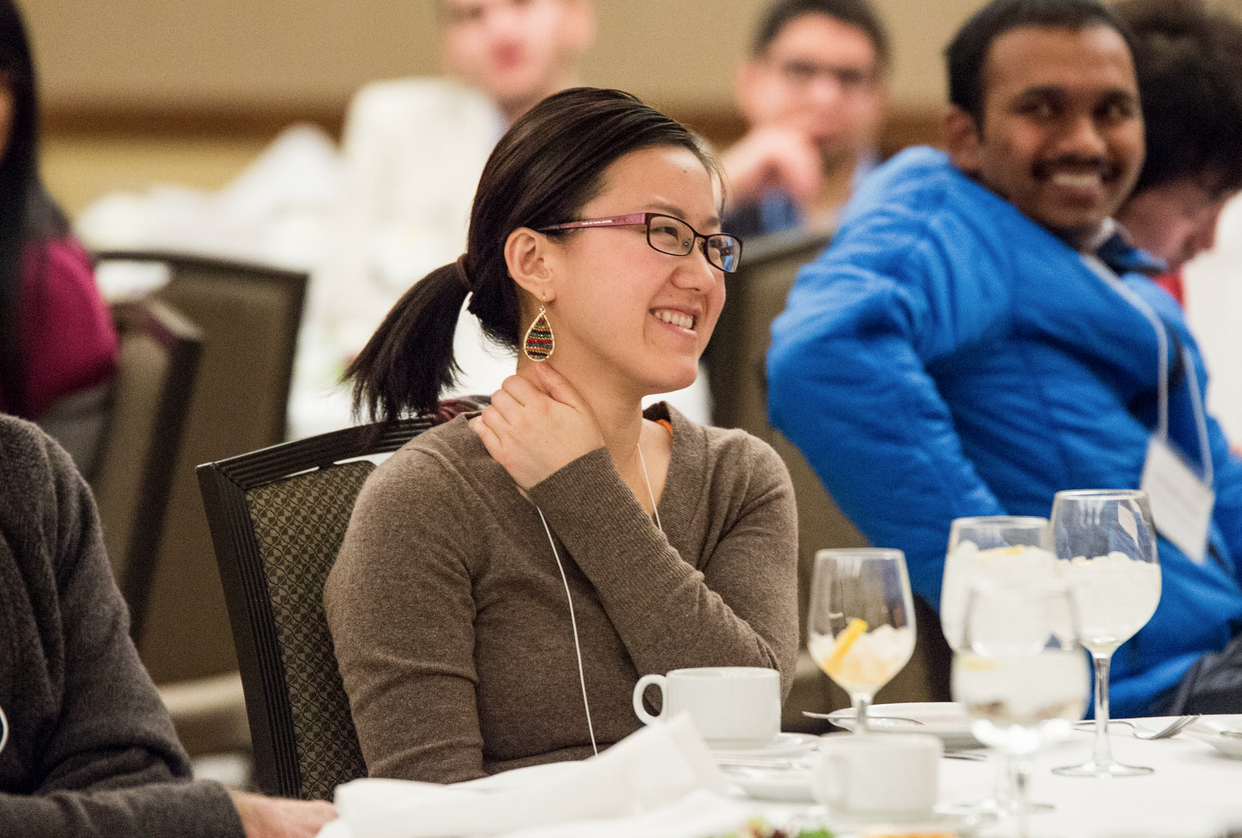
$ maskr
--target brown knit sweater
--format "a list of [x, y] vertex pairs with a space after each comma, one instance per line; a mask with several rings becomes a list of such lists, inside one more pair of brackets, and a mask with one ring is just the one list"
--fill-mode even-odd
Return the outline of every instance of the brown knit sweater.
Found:
[[99, 522], [91, 495], [64, 451], [31, 424], [0, 415], [0, 703], [10, 724], [10, 738], [0, 757], [0, 836], [117, 838], [242, 838], [242, 824], [225, 790], [215, 783], [189, 781], [189, 765], [166, 711], [130, 640], [128, 617], [104, 551]]
[[338, 660], [370, 775], [451, 783], [533, 763], [583, 758], [591, 752], [565, 589], [535, 504], [542, 510], [553, 533], [573, 597], [595, 737], [601, 746], [621, 740], [641, 725], [632, 711], [631, 692], [640, 675], [691, 666], [744, 665], [778, 668], [786, 694], [791, 686], [797, 650], [796, 519], [792, 488], [784, 464], [768, 445], [742, 432], [698, 426], [662, 404], [647, 411], [650, 419], [669, 414], [674, 428], [671, 462], [659, 508], [663, 534], [619, 477], [605, 448], [584, 455], [531, 489], [529, 502], [461, 417], [414, 439], [380, 467], [364, 486], [324, 595]]

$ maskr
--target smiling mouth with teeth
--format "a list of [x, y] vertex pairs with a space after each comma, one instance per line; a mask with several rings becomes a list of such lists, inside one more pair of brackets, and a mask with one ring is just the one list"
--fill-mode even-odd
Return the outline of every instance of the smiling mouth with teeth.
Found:
[[1076, 188], [1091, 188], [1099, 185], [1103, 182], [1103, 178], [1101, 174], [1097, 172], [1079, 174], [1059, 172], [1051, 176], [1052, 183], [1059, 186], [1064, 186]]
[[689, 315], [667, 310], [661, 310], [654, 313], [656, 317], [663, 322], [678, 326], [690, 330], [694, 330], [695, 318], [691, 315]]

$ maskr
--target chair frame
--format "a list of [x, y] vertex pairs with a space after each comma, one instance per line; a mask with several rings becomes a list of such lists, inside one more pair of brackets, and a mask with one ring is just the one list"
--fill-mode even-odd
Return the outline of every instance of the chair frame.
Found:
[[201, 331], [170, 307], [154, 300], [113, 304], [110, 310], [120, 332], [141, 332], [161, 345], [168, 351], [167, 376], [160, 392], [156, 416], [152, 426], [153, 436], [141, 467], [139, 490], [122, 572], [118, 584], [130, 611], [132, 635], [136, 642], [141, 636], [167, 510], [174, 472], [203, 347]]
[[[247, 506], [247, 492], [270, 483], [358, 458], [395, 451], [419, 433], [445, 421], [449, 414], [442, 413], [405, 419], [395, 423], [357, 426], [275, 446], [198, 466], [197, 473], [224, 588], [245, 695], [253, 748], [255, 786], [267, 793], [292, 798], [302, 798], [302, 772], [298, 761], [292, 708], [265, 569]], [[457, 401], [458, 412], [482, 407], [487, 401], [473, 397]]]

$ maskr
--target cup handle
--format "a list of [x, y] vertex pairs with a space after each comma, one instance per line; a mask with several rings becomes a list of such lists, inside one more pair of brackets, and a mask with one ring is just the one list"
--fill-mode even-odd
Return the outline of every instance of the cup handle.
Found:
[[634, 711], [640, 720], [646, 725], [657, 724], [662, 716], [649, 714], [643, 705], [643, 696], [646, 688], [651, 685], [656, 685], [660, 691], [662, 709], [666, 704], [666, 676], [659, 674], [650, 674], [640, 678], [634, 689], [632, 702]]
[[821, 757], [821, 765], [819, 775], [819, 782], [813, 785], [813, 796], [822, 804], [828, 806], [830, 810], [841, 805], [845, 797], [846, 760], [838, 754], [824, 753]]

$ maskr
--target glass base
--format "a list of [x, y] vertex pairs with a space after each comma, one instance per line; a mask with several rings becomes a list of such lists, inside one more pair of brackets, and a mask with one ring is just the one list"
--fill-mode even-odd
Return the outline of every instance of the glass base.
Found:
[[1154, 769], [1149, 767], [1130, 766], [1115, 762], [1104, 764], [1092, 761], [1079, 765], [1053, 768], [1052, 773], [1063, 776], [1080, 777], [1119, 777], [1142, 776], [1154, 773]]
[[[968, 818], [976, 818], [997, 820], [1017, 815], [1017, 805], [1016, 801], [1004, 806], [1000, 801], [993, 797], [981, 801], [966, 803], [955, 803], [937, 804], [936, 811]], [[1029, 802], [1027, 811], [1032, 814], [1041, 814], [1055, 811], [1055, 807], [1051, 804], [1039, 802]]]

